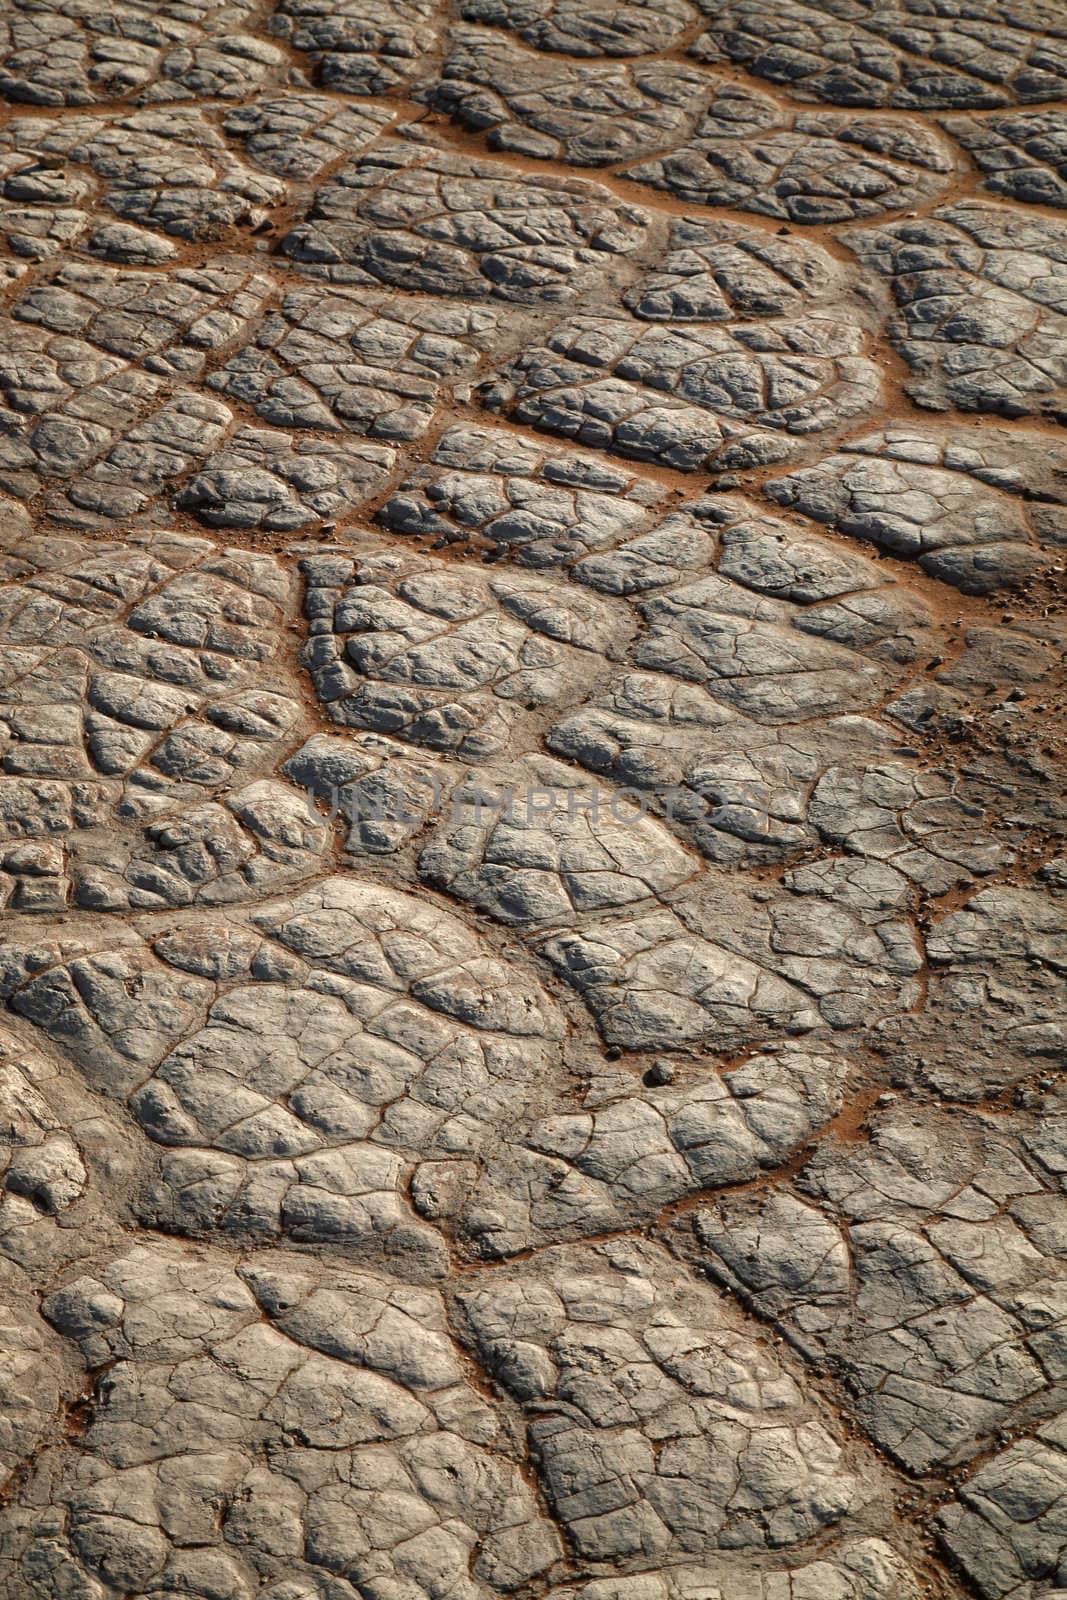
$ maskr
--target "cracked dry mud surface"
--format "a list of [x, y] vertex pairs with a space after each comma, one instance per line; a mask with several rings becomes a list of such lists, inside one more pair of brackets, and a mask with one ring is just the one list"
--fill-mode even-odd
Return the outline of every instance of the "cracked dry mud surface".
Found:
[[1067, 555], [1067, 17], [1057, 0], [450, 0], [6, 0], [0, 24], [0, 1600], [1067, 1600], [1067, 890], [1062, 581]]

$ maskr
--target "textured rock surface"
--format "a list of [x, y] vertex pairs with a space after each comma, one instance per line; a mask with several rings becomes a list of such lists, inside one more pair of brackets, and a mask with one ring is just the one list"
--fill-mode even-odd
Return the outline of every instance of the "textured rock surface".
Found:
[[863, 330], [826, 315], [796, 321], [722, 326], [690, 324], [677, 331], [634, 318], [573, 318], [554, 328], [545, 345], [525, 349], [486, 390], [486, 400], [524, 424], [639, 459], [683, 470], [735, 468], [772, 464], [796, 453], [788, 437], [835, 429], [877, 407], [881, 395], [877, 368], [867, 357]]
[[0, 31], [0, 737], [0, 1600], [1062, 1600], [1067, 1591], [1067, 915], [1064, 666], [1067, 25], [1047, 0], [115, 0], [9, 0]]
[[712, 91], [712, 82], [699, 69], [668, 60], [636, 65], [620, 62], [607, 64], [565, 63], [523, 49], [485, 29], [455, 28], [452, 47], [432, 96], [434, 105], [453, 114], [470, 127], [489, 130], [489, 146], [593, 167], [628, 160], [679, 142], [691, 133]]
[[1067, 196], [1067, 120], [1060, 111], [1036, 111], [979, 119], [962, 117], [946, 119], [944, 125], [973, 158], [986, 176], [983, 187], [992, 192], [1030, 203], [1063, 207]]
[[619, 207], [608, 190], [576, 179], [509, 172], [491, 163], [424, 149], [410, 143], [382, 141], [373, 153], [347, 164], [316, 191], [307, 220], [288, 233], [280, 245], [285, 255], [308, 271], [341, 282], [378, 282], [477, 300], [491, 296], [536, 306], [571, 299], [579, 287], [607, 274], [611, 257], [628, 254], [640, 243], [649, 218], [634, 206]]
[[[1040, 1107], [1045, 1121], [1020, 1113], [1003, 1122], [981, 1113], [962, 1116], [923, 1118], [897, 1107], [876, 1114], [869, 1144], [849, 1150], [827, 1148], [803, 1171], [796, 1192], [738, 1198], [694, 1218], [693, 1235], [715, 1278], [738, 1286], [768, 1315], [790, 1328], [792, 1339], [850, 1374], [866, 1426], [878, 1443], [913, 1471], [970, 1457], [997, 1431], [1021, 1425], [1026, 1432], [1062, 1406], [1063, 1271], [1058, 1232], [1055, 1147], [1062, 1146], [1063, 1104], [1049, 1095]], [[808, 1241], [802, 1262], [795, 1252], [798, 1237]]]
[[1044, 0], [1023, 0], [1006, 8], [981, 0], [976, 3], [947, 0], [932, 9], [911, 0], [846, 0], [842, 3], [798, 3], [788, 0], [772, 13], [758, 0], [736, 0], [711, 9], [713, 23], [694, 48], [701, 59], [731, 61], [786, 87], [800, 97], [858, 106], [900, 106], [918, 110], [947, 106], [991, 107], [1061, 98], [1066, 70], [1063, 20], [1056, 6]]
[[859, 118], [843, 113], [811, 112], [786, 115], [771, 97], [732, 84], [722, 86], [687, 140], [674, 139], [675, 149], [652, 162], [634, 167], [630, 175], [687, 203], [733, 207], [800, 223], [824, 223], [866, 218], [901, 209], [935, 197], [943, 189], [953, 165], [950, 149], [932, 131], [897, 117]]
[[920, 404], [934, 409], [991, 412], [1010, 417], [1038, 414], [1063, 415], [1065, 309], [1067, 305], [1067, 226], [1040, 216], [1018, 216], [984, 202], [971, 200], [939, 209], [928, 217], [844, 236], [864, 264], [889, 279], [898, 313], [887, 323], [890, 336], [916, 374], [907, 389]]

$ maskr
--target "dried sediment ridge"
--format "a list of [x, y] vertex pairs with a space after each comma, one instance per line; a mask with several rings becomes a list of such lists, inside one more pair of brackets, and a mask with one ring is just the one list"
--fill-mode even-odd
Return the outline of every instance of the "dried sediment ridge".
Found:
[[1064, 1006], [1063, 581], [1067, 541], [1067, 22], [1050, 0], [727, 0], [162, 0], [10, 0], [0, 20], [0, 1349], [0, 1598], [27, 1600], [1049, 1600], [1067, 1593], [1067, 1029]]

